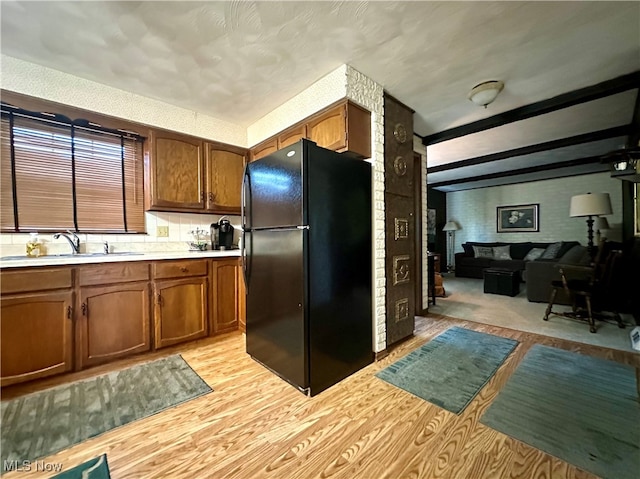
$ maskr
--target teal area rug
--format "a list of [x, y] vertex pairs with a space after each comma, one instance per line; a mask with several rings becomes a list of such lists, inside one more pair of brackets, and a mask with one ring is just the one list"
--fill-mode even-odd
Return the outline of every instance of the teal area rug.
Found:
[[640, 405], [637, 394], [634, 368], [614, 362], [541, 345], [534, 345], [481, 419], [481, 423], [605, 479], [637, 479], [640, 473]]
[[61, 473], [51, 478], [52, 479], [110, 479], [110, 475], [106, 453], [100, 456]]
[[376, 374], [379, 378], [456, 414], [461, 413], [492, 376], [517, 345], [518, 341], [458, 327], [452, 327], [426, 344]]
[[32, 461], [49, 455], [132, 421], [153, 415], [163, 410], [213, 391], [178, 354], [166, 358], [142, 364], [89, 379], [59, 386], [1, 403], [2, 427], [1, 431], [0, 454], [4, 470], [16, 461]]

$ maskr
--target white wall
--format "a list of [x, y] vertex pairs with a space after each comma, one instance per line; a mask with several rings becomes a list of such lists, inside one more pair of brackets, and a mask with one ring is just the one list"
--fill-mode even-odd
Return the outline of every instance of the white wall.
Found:
[[244, 127], [193, 111], [178, 107], [156, 100], [121, 90], [55, 70], [1, 54], [0, 58], [2, 70], [0, 84], [3, 89], [127, 120], [243, 147], [247, 147], [247, 131]]
[[[583, 245], [587, 245], [587, 231], [586, 218], [569, 218], [570, 198], [575, 195], [589, 193], [609, 193], [612, 204], [613, 214], [607, 217], [609, 223], [612, 229], [603, 235], [612, 240], [620, 241], [622, 237], [622, 185], [620, 180], [611, 178], [609, 172], [595, 174], [538, 181], [526, 183], [469, 190], [447, 193], [447, 220], [456, 220], [462, 229], [455, 232], [455, 252], [462, 251], [461, 244], [468, 241], [491, 242], [495, 241], [512, 242], [533, 241], [531, 242], [578, 241]], [[496, 207], [501, 206], [532, 204], [539, 203], [539, 219], [540, 231], [528, 233], [497, 233]]]
[[343, 98], [347, 95], [347, 65], [341, 65], [340, 67], [319, 80], [308, 88], [248, 127], [247, 132], [248, 145], [251, 147], [272, 136]]

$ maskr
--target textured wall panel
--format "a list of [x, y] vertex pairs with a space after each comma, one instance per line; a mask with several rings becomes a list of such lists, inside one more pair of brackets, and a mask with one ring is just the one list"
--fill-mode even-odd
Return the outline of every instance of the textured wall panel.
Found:
[[373, 233], [374, 241], [373, 249], [374, 253], [373, 264], [374, 290], [374, 327], [375, 335], [373, 348], [376, 353], [386, 348], [386, 309], [385, 244], [384, 162], [384, 126], [383, 87], [350, 66], [347, 66], [347, 97], [367, 109], [371, 112], [372, 144], [371, 150], [372, 154], [371, 160], [373, 175], [373, 221], [374, 229]]

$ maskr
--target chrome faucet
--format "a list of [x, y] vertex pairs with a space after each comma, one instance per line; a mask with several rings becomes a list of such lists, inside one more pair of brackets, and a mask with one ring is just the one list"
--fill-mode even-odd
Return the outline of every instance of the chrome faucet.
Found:
[[[71, 246], [72, 250], [72, 254], [78, 254], [80, 250], [80, 240], [78, 236], [74, 232], [67, 230], [68, 234], [62, 233], [57, 233], [53, 235], [53, 239], [57, 239], [62, 236], [68, 241]], [[70, 237], [73, 236], [73, 239]]]

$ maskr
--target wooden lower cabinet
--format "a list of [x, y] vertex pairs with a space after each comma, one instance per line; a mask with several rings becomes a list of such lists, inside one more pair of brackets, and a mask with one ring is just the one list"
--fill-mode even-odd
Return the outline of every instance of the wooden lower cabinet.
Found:
[[193, 340], [214, 334], [237, 330], [239, 323], [244, 325], [244, 283], [238, 258], [119, 262], [50, 268], [38, 267], [7, 269], [0, 272], [1, 311], [0, 334], [0, 385], [5, 386], [90, 367], [128, 356]]
[[73, 294], [70, 290], [63, 292], [47, 292], [2, 297], [0, 342], [1, 352], [1, 377], [0, 384], [4, 386], [70, 371], [73, 367]]
[[223, 260], [213, 261], [212, 274], [213, 280], [212, 295], [214, 311], [212, 317], [212, 325], [214, 334], [221, 333], [238, 329], [238, 260], [234, 259], [228, 260]]
[[123, 356], [150, 350], [149, 313], [149, 297], [150, 289], [148, 281], [113, 285], [81, 288], [77, 309], [78, 314], [77, 369], [104, 363]]
[[154, 322], [155, 334], [154, 343], [156, 349], [203, 337], [207, 335], [208, 303], [208, 281], [206, 277], [192, 277], [192, 278], [158, 281], [154, 285]]

